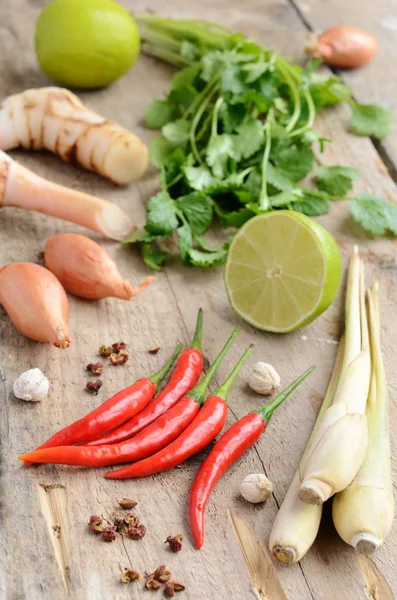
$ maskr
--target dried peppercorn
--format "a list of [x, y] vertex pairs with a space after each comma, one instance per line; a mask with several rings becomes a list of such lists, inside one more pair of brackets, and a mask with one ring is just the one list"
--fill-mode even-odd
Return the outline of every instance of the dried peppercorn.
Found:
[[121, 576], [121, 581], [124, 583], [128, 583], [141, 579], [142, 576], [139, 572], [132, 569], [125, 569]]
[[135, 507], [137, 504], [137, 502], [131, 499], [123, 498], [117, 502], [119, 504], [121, 508], [128, 510], [135, 508]]
[[99, 355], [105, 357], [109, 357], [112, 352], [112, 347], [108, 347], [104, 345], [101, 345], [99, 349]]
[[127, 344], [123, 342], [112, 343], [112, 348], [114, 353], [119, 353], [119, 352], [127, 349]]
[[176, 553], [182, 550], [182, 546], [183, 536], [182, 534], [178, 534], [177, 536], [171, 537], [173, 536], [168, 536], [165, 542], [165, 543], [169, 543], [170, 550], [175, 553]]
[[99, 516], [93, 514], [90, 518], [88, 525], [91, 532], [97, 535], [102, 533], [104, 529], [103, 523], [103, 519]]
[[130, 527], [129, 526], [128, 530], [127, 534], [130, 539], [138, 540], [144, 537], [146, 533], [146, 528], [144, 525], [140, 524], [141, 525]]
[[153, 579], [148, 579], [145, 584], [145, 588], [149, 590], [154, 591], [158, 590], [161, 586], [161, 584], [157, 581]]
[[107, 542], [111, 542], [115, 540], [117, 536], [116, 531], [116, 527], [114, 526], [108, 526], [103, 530], [102, 535], [103, 540]]
[[169, 581], [172, 575], [171, 571], [168, 570], [165, 565], [160, 565], [155, 571], [152, 575], [152, 578], [162, 583], [165, 583]]
[[94, 395], [97, 395], [99, 391], [103, 384], [101, 380], [97, 379], [96, 381], [88, 381], [86, 385], [86, 390], [90, 393]]
[[111, 353], [109, 359], [111, 364], [115, 366], [124, 364], [128, 361], [129, 357], [128, 353], [124, 350], [119, 351], [121, 352], [115, 353]]
[[98, 362], [96, 363], [89, 363], [86, 368], [86, 370], [95, 375], [101, 375], [103, 372], [103, 364], [102, 362]]

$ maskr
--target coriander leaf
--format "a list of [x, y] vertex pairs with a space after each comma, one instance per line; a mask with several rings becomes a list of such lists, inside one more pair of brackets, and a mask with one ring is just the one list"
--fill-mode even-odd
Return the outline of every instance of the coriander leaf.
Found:
[[269, 62], [252, 62], [254, 63], [249, 63], [243, 66], [242, 70], [246, 73], [245, 80], [246, 83], [251, 83], [255, 81], [265, 73], [269, 68]]
[[243, 158], [248, 158], [260, 149], [264, 141], [264, 131], [262, 121], [251, 119], [238, 127], [237, 131], [238, 133], [234, 140], [235, 154]]
[[351, 95], [350, 88], [339, 79], [341, 78], [334, 76], [330, 76], [314, 73], [311, 77], [310, 86], [309, 90], [315, 105], [318, 108], [328, 105], [336, 104], [350, 99]]
[[202, 191], [210, 187], [216, 180], [213, 176], [208, 168], [204, 166], [196, 167], [186, 166], [182, 169], [189, 184], [194, 190]]
[[196, 234], [195, 239], [197, 243], [198, 243], [201, 248], [209, 252], [216, 252], [222, 250], [226, 250], [229, 248], [234, 236], [233, 235], [229, 236], [227, 240], [223, 245], [224, 246], [210, 246], [203, 237], [197, 236]]
[[369, 194], [360, 194], [350, 202], [349, 208], [355, 222], [359, 223], [365, 230], [375, 235], [383, 236], [389, 233], [397, 236], [397, 205], [387, 200], [376, 197]]
[[221, 106], [220, 112], [219, 114], [221, 123], [222, 123], [224, 133], [232, 133], [242, 122], [247, 113], [247, 107], [242, 103], [234, 104], [230, 104], [224, 101]]
[[189, 226], [185, 222], [182, 226], [177, 229], [178, 237], [179, 235], [178, 243], [178, 247], [180, 251], [181, 255], [182, 262], [185, 264], [190, 264], [189, 253], [193, 246], [193, 238], [191, 230]]
[[360, 178], [360, 173], [355, 169], [349, 167], [337, 166], [333, 166], [329, 167], [321, 167], [317, 170], [315, 175], [316, 177], [319, 189], [326, 192], [332, 196], [343, 198], [353, 187], [353, 181]]
[[157, 236], [151, 235], [146, 229], [142, 228], [141, 229], [137, 229], [133, 231], [124, 238], [121, 243], [124, 244], [140, 242], [150, 242], [154, 240]]
[[350, 125], [352, 131], [358, 135], [373, 137], [377, 139], [382, 139], [387, 136], [390, 130], [390, 127], [393, 122], [393, 113], [388, 109], [386, 107], [374, 104], [360, 104], [352, 102], [352, 119]]
[[236, 211], [225, 211], [220, 208], [219, 205], [215, 205], [215, 211], [218, 216], [221, 223], [227, 226], [239, 228], [246, 222], [256, 214], [253, 211], [245, 207], [240, 209]]
[[296, 182], [301, 180], [310, 173], [313, 168], [315, 158], [313, 152], [307, 145], [297, 144], [291, 144], [288, 140], [279, 145], [275, 152], [271, 154], [272, 159], [276, 166], [280, 168], [285, 176]]
[[225, 61], [225, 53], [220, 50], [216, 50], [206, 53], [201, 60], [201, 77], [204, 81], [209, 82], [218, 72], [224, 65]]
[[213, 172], [216, 177], [220, 178], [224, 177], [227, 167], [229, 157], [235, 158], [236, 156], [234, 141], [233, 136], [227, 134], [218, 135], [212, 136], [207, 147], [206, 154], [208, 164], [212, 169]]
[[310, 192], [304, 192], [300, 200], [292, 203], [291, 206], [292, 210], [295, 210], [304, 214], [311, 217], [326, 214], [330, 211], [331, 205], [330, 200], [326, 196], [322, 197], [315, 196], [310, 194]]
[[186, 85], [193, 84], [195, 80], [199, 73], [201, 67], [199, 62], [197, 62], [192, 64], [178, 72], [172, 77], [171, 84], [171, 90], [174, 90], [182, 86]]
[[229, 104], [244, 104], [250, 111], [253, 107], [262, 112], [266, 112], [270, 108], [271, 104], [268, 99], [265, 98], [262, 93], [257, 91], [253, 89], [247, 89], [244, 93], [231, 95], [228, 99]]
[[182, 108], [186, 109], [194, 102], [198, 95], [198, 93], [194, 86], [189, 84], [181, 86], [170, 92], [169, 97], [170, 101]]
[[167, 101], [155, 100], [146, 108], [144, 115], [145, 123], [148, 128], [153, 129], [160, 129], [169, 122], [173, 120], [175, 114], [175, 110], [173, 106], [168, 103]]
[[162, 167], [173, 150], [174, 149], [171, 143], [162, 136], [157, 136], [151, 140], [150, 145], [150, 150], [149, 154], [150, 160], [153, 165], [158, 168]]
[[192, 62], [197, 60], [200, 58], [201, 54], [199, 47], [195, 44], [187, 40], [184, 40], [181, 45], [180, 51], [180, 55], [184, 58], [188, 59], [187, 60]]
[[179, 119], [165, 125], [162, 129], [163, 136], [174, 145], [179, 145], [184, 143], [189, 139], [190, 127], [190, 123], [184, 119]]
[[244, 81], [243, 74], [240, 66], [233, 64], [225, 64], [221, 71], [220, 76], [220, 80], [221, 90], [225, 92], [231, 92], [234, 94], [241, 94], [248, 88]]
[[225, 263], [227, 255], [227, 250], [223, 249], [212, 252], [204, 252], [195, 248], [190, 250], [189, 255], [191, 263], [197, 266], [206, 267], [212, 267], [220, 265]]
[[290, 190], [286, 190], [274, 195], [269, 197], [270, 202], [272, 207], [276, 207], [288, 205], [293, 203], [297, 201], [297, 195], [294, 191]]
[[294, 187], [294, 183], [279, 170], [270, 163], [267, 163], [267, 182], [275, 188], [280, 191], [291, 191]]
[[140, 249], [144, 262], [151, 268], [157, 271], [161, 271], [161, 265], [166, 261], [168, 257], [168, 253], [156, 249], [151, 246], [150, 243], [144, 243], [140, 245]]
[[175, 208], [175, 203], [167, 192], [161, 192], [156, 195], [151, 197], [147, 205], [147, 216], [146, 229], [152, 234], [164, 236], [169, 236], [178, 226], [178, 221]]
[[176, 200], [177, 207], [181, 210], [187, 219], [194, 233], [199, 234], [204, 234], [209, 228], [212, 222], [213, 212], [213, 203], [210, 197], [203, 193], [193, 192]]

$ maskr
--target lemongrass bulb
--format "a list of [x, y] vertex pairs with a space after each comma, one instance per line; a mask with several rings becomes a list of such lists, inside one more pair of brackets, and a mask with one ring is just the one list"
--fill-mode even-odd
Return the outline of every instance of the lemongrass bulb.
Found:
[[22, 263], [10, 263], [0, 269], [0, 301], [14, 325], [21, 333], [32, 340], [51, 343], [60, 348], [68, 348], [70, 344], [70, 338], [68, 329], [69, 307], [68, 300], [64, 289], [54, 275], [43, 267], [33, 263]]
[[273, 491], [273, 485], [269, 479], [263, 474], [251, 474], [246, 476], [240, 485], [240, 492], [243, 498], [249, 502], [254, 503], [258, 503], [265, 502], [271, 495]]
[[21, 400], [39, 402], [47, 396], [49, 389], [49, 381], [43, 374], [39, 368], [33, 368], [21, 374], [15, 381], [13, 385], [13, 391], [15, 396]]
[[280, 377], [272, 365], [264, 362], [257, 362], [252, 369], [248, 382], [250, 387], [256, 392], [263, 395], [269, 395], [279, 387], [281, 382]]
[[129, 300], [153, 281], [153, 277], [148, 277], [134, 290], [131, 284], [122, 277], [114, 261], [106, 251], [91, 239], [79, 234], [58, 234], [49, 238], [46, 244], [44, 258], [46, 267], [55, 275], [67, 291], [77, 296], [88, 299], [99, 299], [109, 297], [115, 297], [125, 300]]

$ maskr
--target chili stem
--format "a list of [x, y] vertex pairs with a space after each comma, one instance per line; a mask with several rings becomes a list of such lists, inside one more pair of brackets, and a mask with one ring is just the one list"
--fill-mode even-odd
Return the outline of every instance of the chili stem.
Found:
[[217, 388], [213, 395], [222, 398], [226, 402], [227, 397], [228, 393], [236, 378], [239, 372], [246, 361], [254, 346], [252, 343], [243, 354], [240, 359], [235, 366], [228, 377], [222, 385]]
[[274, 411], [280, 404], [282, 404], [291, 393], [307, 376], [311, 374], [315, 367], [313, 365], [303, 373], [284, 390], [276, 397], [270, 402], [256, 411], [261, 417], [267, 425], [271, 418]]
[[195, 331], [194, 336], [192, 342], [190, 346], [191, 348], [195, 348], [201, 352], [201, 343], [203, 324], [203, 310], [201, 307], [198, 312]]
[[189, 398], [196, 400], [200, 404], [203, 402], [206, 390], [211, 379], [215, 373], [219, 365], [223, 359], [233, 343], [240, 330], [240, 327], [236, 327], [220, 352], [208, 370], [205, 376], [202, 380], [198, 386], [197, 386], [187, 394]]
[[179, 355], [183, 347], [183, 343], [179, 343], [174, 353], [173, 354], [160, 370], [148, 378], [148, 379], [154, 383], [157, 389], [160, 382], [167, 374], [176, 359]]

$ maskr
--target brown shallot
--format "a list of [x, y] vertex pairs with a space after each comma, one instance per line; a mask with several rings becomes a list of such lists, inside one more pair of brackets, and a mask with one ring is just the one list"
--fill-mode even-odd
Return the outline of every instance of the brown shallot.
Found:
[[76, 162], [85, 168], [95, 172], [121, 185], [127, 184], [143, 175], [148, 165], [148, 150], [146, 145], [134, 134], [91, 110], [82, 103], [76, 95], [65, 89], [57, 87], [35, 88], [7, 97], [0, 106], [0, 150], [7, 150], [18, 147], [37, 150], [45, 149], [55, 153], [67, 162]]
[[65, 291], [55, 276], [49, 271], [43, 267], [33, 263], [20, 262], [8, 264], [0, 268], [0, 301], [16, 328], [23, 334], [32, 340], [51, 343], [60, 348], [68, 348], [70, 344], [70, 338], [68, 329], [69, 307], [68, 301]]
[[376, 38], [366, 32], [354, 27], [340, 25], [328, 29], [317, 37], [315, 34], [309, 34], [305, 50], [306, 53], [315, 58], [321, 58], [329, 65], [337, 67], [350, 69], [360, 67], [371, 61], [374, 56], [377, 49], [377, 42]]
[[112, 239], [121, 240], [132, 230], [132, 224], [127, 214], [114, 204], [79, 191], [55, 184], [37, 175], [10, 158], [7, 154], [0, 150], [0, 207], [10, 206], [32, 210], [72, 222], [100, 233]]
[[109, 297], [114, 297], [127, 300], [138, 294], [153, 281], [153, 277], [147, 277], [135, 290], [128, 281], [123, 279], [114, 261], [106, 251], [92, 240], [82, 235], [65, 233], [52, 236], [47, 241], [44, 254], [45, 265], [58, 279], [63, 286], [65, 290], [77, 296], [88, 299], [99, 299]]

